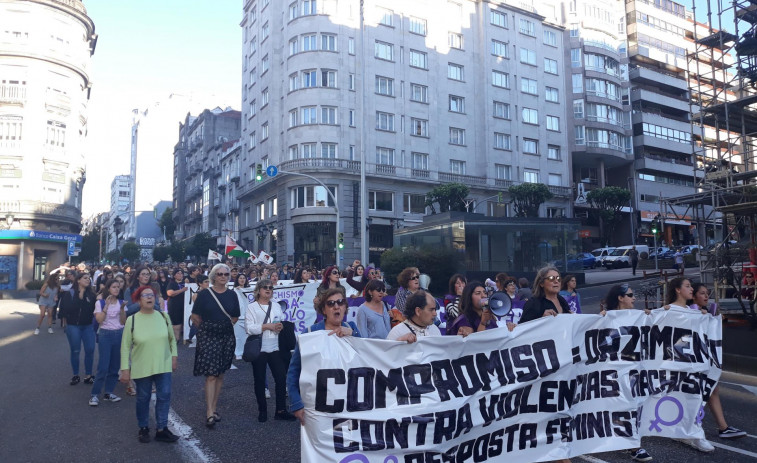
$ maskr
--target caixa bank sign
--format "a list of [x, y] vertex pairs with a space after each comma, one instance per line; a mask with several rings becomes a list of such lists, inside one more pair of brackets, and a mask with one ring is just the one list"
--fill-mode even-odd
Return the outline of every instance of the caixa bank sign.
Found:
[[154, 247], [156, 243], [156, 239], [154, 238], [142, 237], [138, 239], [138, 242], [139, 246], [144, 247]]
[[31, 240], [53, 242], [70, 242], [81, 243], [82, 239], [82, 235], [74, 234], [44, 231], [30, 230], [2, 230], [0, 233], [0, 240]]

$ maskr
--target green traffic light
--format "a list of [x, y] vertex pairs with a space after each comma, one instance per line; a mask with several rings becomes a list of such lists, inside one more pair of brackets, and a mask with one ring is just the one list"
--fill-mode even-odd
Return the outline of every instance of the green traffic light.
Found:
[[339, 243], [338, 247], [340, 248], [338, 249], [344, 249], [344, 245], [343, 243]]

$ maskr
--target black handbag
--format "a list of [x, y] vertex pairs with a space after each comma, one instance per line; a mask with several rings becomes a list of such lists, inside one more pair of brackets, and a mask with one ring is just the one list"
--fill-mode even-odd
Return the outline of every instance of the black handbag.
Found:
[[279, 350], [285, 352], [290, 352], [295, 348], [296, 344], [296, 338], [294, 326], [294, 323], [290, 321], [282, 321], [283, 327], [278, 336], [278, 340]]
[[[245, 342], [243, 352], [242, 359], [247, 362], [253, 362], [258, 358], [261, 351], [262, 343], [262, 331], [261, 334], [249, 335]], [[262, 324], [266, 324], [270, 315], [272, 304], [269, 303], [269, 306], [266, 315]]]

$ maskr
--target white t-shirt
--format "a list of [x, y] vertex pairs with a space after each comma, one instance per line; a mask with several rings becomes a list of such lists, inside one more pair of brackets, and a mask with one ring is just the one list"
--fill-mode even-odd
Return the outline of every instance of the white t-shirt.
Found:
[[395, 340], [409, 333], [414, 332], [416, 338], [420, 337], [435, 336], [441, 336], [441, 333], [438, 327], [433, 324], [424, 328], [420, 327], [409, 321], [405, 321], [393, 327], [387, 336], [386, 340]]

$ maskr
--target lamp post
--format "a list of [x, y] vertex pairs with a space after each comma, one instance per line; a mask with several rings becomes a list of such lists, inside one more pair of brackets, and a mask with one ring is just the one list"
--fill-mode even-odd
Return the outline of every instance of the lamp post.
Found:
[[629, 218], [631, 237], [631, 244], [635, 246], [634, 218], [633, 199], [635, 195], [635, 190], [631, 190], [631, 181], [634, 180], [632, 177], [627, 177], [627, 182], [628, 188], [631, 193], [629, 200]]
[[118, 216], [114, 219], [113, 224], [113, 225], [115, 236], [115, 250], [118, 250], [118, 236], [120, 232], [121, 227], [123, 224], [123, 220], [119, 217]]

